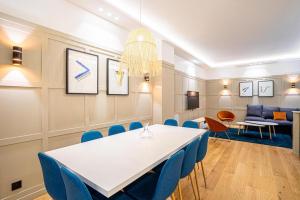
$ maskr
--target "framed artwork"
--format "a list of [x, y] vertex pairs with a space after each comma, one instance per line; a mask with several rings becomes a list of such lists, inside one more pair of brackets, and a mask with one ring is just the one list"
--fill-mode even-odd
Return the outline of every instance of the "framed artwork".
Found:
[[98, 94], [98, 56], [96, 55], [80, 51], [68, 48], [66, 50], [66, 94]]
[[274, 95], [274, 81], [272, 80], [268, 80], [264, 81], [258, 81], [258, 96], [261, 97], [273, 97]]
[[242, 97], [252, 97], [253, 95], [253, 82], [251, 81], [247, 81], [243, 82], [239, 82], [239, 96]]
[[119, 65], [120, 63], [119, 61], [107, 58], [107, 95], [129, 95], [129, 75], [128, 70], [129, 69], [125, 68], [120, 69]]

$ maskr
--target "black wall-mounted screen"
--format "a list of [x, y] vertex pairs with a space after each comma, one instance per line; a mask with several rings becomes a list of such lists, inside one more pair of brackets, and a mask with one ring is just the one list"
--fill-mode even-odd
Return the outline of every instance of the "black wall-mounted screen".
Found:
[[189, 91], [188, 90], [187, 95], [188, 109], [194, 109], [199, 108], [199, 92], [193, 91]]

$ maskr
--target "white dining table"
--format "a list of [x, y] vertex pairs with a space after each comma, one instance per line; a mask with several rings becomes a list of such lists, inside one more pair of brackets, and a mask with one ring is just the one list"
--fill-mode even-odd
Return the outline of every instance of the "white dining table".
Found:
[[138, 129], [90, 141], [45, 152], [46, 154], [54, 158], [62, 165], [71, 170], [81, 178], [85, 183], [105, 196], [110, 197], [167, 159], [173, 154], [184, 147], [192, 141], [204, 134], [208, 130], [202, 129], [196, 129], [170, 126], [157, 124], [149, 126], [150, 135], [144, 138], [143, 129]]

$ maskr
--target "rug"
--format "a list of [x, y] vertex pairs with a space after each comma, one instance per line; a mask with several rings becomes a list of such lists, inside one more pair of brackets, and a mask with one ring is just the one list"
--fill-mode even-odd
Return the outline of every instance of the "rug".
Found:
[[[272, 136], [272, 140], [270, 140], [269, 136], [269, 132], [263, 132], [263, 139], [261, 139], [260, 134], [260, 133], [256, 131], [252, 131], [248, 130], [247, 132], [243, 133], [241, 129], [240, 134], [241, 135], [237, 135], [238, 129], [234, 129], [232, 128], [227, 132], [231, 140], [235, 140], [240, 141], [254, 143], [281, 147], [288, 148], [292, 148], [292, 137], [289, 135], [280, 133], [276, 133], [275, 137], [273, 133]], [[225, 133], [221, 132], [216, 134], [216, 138], [228, 139]], [[212, 132], [211, 131], [210, 136], [210, 137], [214, 137], [214, 133]]]

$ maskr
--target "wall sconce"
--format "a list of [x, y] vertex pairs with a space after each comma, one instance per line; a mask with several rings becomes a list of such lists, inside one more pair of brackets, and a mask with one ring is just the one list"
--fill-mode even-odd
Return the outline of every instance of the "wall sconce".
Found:
[[296, 87], [295, 82], [292, 82], [291, 84], [291, 88], [295, 88]]
[[228, 85], [229, 81], [230, 80], [227, 79], [223, 80], [223, 87], [224, 89], [228, 89]]
[[22, 65], [22, 48], [17, 46], [13, 46], [13, 49], [12, 62], [13, 65]]
[[146, 73], [144, 76], [144, 80], [147, 82], [151, 81], [150, 80], [150, 76], [149, 73]]

